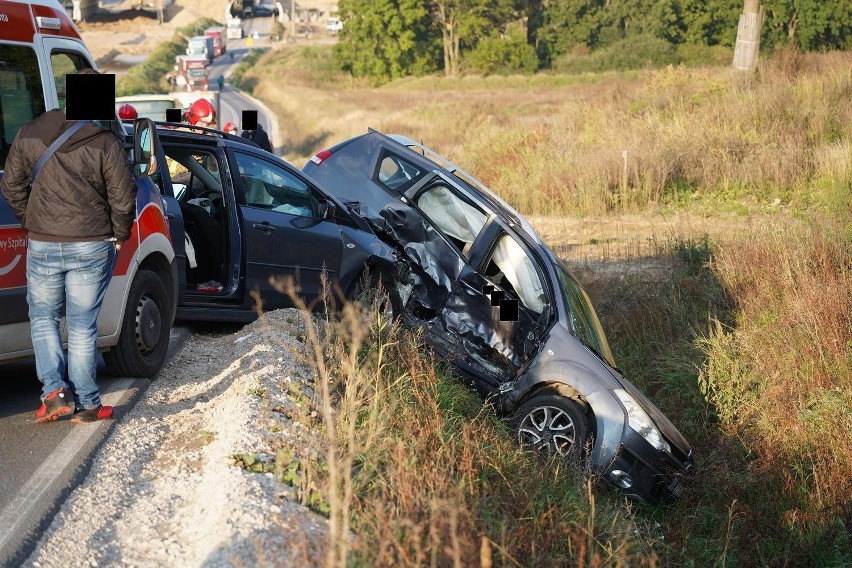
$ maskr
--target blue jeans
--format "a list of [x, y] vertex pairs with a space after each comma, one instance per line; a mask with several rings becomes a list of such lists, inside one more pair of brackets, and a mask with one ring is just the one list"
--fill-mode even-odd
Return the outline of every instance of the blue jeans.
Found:
[[[81, 242], [49, 242], [29, 240], [26, 267], [29, 316], [38, 377], [43, 384], [42, 400], [56, 389], [69, 387], [66, 377], [66, 369], [77, 408], [95, 408], [101, 405], [96, 379], [96, 363], [97, 318], [112, 272], [116, 256], [115, 244], [107, 241]], [[67, 360], [62, 345], [59, 326], [64, 305], [69, 346]]]

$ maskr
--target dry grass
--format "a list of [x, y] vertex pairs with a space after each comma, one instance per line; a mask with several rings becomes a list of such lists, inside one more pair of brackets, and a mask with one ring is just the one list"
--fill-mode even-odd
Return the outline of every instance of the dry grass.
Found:
[[722, 248], [714, 261], [714, 270], [736, 301], [735, 319], [730, 326], [717, 326], [701, 344], [709, 360], [701, 375], [702, 387], [724, 426], [746, 439], [758, 458], [753, 467], [754, 474], [772, 481], [783, 497], [783, 527], [804, 534], [826, 528], [845, 514], [847, 523], [852, 522], [852, 481], [848, 475], [852, 468], [852, 281], [852, 243], [840, 238], [841, 230], [827, 219], [822, 226], [769, 226], [746, 239]]
[[580, 249], [565, 251], [576, 273], [593, 297], [623, 370], [662, 408], [692, 442], [697, 458], [696, 477], [679, 504], [659, 515], [669, 547], [660, 554], [663, 564], [762, 566], [847, 565], [852, 558], [852, 505], [848, 472], [852, 466], [852, 258], [852, 240], [842, 237], [851, 219], [848, 212], [838, 218], [820, 215], [818, 220], [768, 220], [738, 234], [718, 232], [712, 240], [659, 237], [640, 254], [603, 260]]
[[[778, 54], [749, 82], [721, 70], [668, 69], [634, 76], [412, 79], [373, 89], [351, 83], [320, 64], [321, 76], [302, 67], [299, 52], [269, 55], [254, 72], [281, 79], [261, 83], [255, 92], [283, 115], [290, 158], [299, 163], [315, 151], [373, 127], [419, 138], [483, 180], [531, 218], [547, 243], [570, 261], [598, 307], [621, 366], [685, 433], [697, 452], [696, 479], [680, 502], [666, 509], [631, 511], [611, 495], [588, 495], [582, 482], [543, 475], [541, 465], [529, 470], [505, 441], [501, 426], [480, 411], [475, 399], [425, 360], [415, 337], [365, 335], [361, 348], [362, 395], [349, 399], [343, 379], [350, 367], [326, 375], [337, 400], [363, 400], [353, 411], [336, 411], [337, 448], [348, 458], [338, 480], [352, 473], [350, 492], [337, 481], [357, 538], [346, 545], [358, 564], [464, 564], [539, 565], [556, 564], [743, 566], [852, 565], [852, 507], [848, 472], [852, 470], [852, 416], [852, 53]], [[325, 345], [328, 368], [348, 358]], [[376, 349], [385, 363], [377, 373]]]
[[[614, 75], [565, 78], [549, 75], [529, 77], [468, 77], [457, 80], [430, 78], [401, 80], [376, 90], [356, 84], [330, 69], [327, 53], [316, 47], [308, 53], [283, 50], [267, 55], [252, 73], [266, 78], [255, 92], [281, 115], [287, 157], [298, 164], [320, 149], [373, 128], [418, 138], [478, 176], [525, 214], [595, 214], [616, 210], [630, 210], [710, 196], [716, 200], [767, 204], [776, 199], [797, 206], [810, 204], [825, 184], [852, 187], [852, 53], [810, 54], [791, 64], [789, 56], [768, 62], [754, 79], [746, 81], [724, 69], [669, 68], [625, 78]], [[306, 59], [325, 74], [303, 69]]]
[[[659, 543], [651, 527], [636, 525], [632, 510], [609, 496], [598, 497], [581, 472], [556, 463], [544, 463], [515, 446], [505, 426], [476, 395], [439, 368], [416, 334], [395, 328], [372, 307], [365, 311], [360, 305], [346, 304], [337, 318], [312, 316], [296, 298], [297, 306], [303, 308], [308, 358], [317, 375], [316, 402], [328, 443], [326, 458], [330, 469], [325, 485], [331, 510], [326, 566], [410, 566], [655, 566], [657, 555], [654, 549]], [[293, 295], [293, 287], [282, 288]]]

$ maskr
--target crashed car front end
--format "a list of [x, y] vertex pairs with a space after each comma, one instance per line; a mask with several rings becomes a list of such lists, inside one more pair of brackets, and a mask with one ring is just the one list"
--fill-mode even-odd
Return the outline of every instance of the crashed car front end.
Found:
[[693, 468], [692, 451], [686, 439], [659, 409], [617, 369], [603, 329], [588, 297], [560, 260], [545, 246], [560, 292], [557, 296], [556, 309], [561, 313], [532, 364], [515, 380], [500, 386], [500, 401], [503, 412], [509, 414], [541, 388], [552, 388], [587, 405], [589, 413], [593, 418], [593, 442], [589, 456], [591, 468], [600, 479], [621, 490], [628, 496], [653, 505], [680, 494], [683, 479]]
[[558, 324], [550, 331], [550, 336], [534, 363], [517, 380], [501, 385], [500, 404], [503, 413], [511, 414], [520, 404], [540, 390], [550, 388], [583, 402], [593, 418], [593, 440], [588, 457], [591, 469], [599, 479], [623, 491], [626, 496], [654, 505], [678, 495], [685, 475], [689, 474], [693, 466], [692, 451], [684, 438], [655, 406], [615, 369], [584, 347], [569, 330]]

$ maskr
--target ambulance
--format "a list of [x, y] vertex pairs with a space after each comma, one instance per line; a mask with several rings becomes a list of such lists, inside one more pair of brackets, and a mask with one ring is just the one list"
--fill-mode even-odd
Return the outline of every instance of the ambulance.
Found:
[[[111, 373], [123, 376], [154, 377], [164, 363], [178, 299], [178, 281], [174, 250], [171, 243], [169, 221], [159, 192], [148, 176], [155, 174], [158, 142], [156, 128], [149, 119], [138, 119], [132, 136], [126, 136], [118, 120], [103, 123], [123, 139], [128, 152], [132, 151], [134, 174], [137, 185], [137, 210], [130, 237], [120, 251], [98, 320], [99, 335], [97, 344]], [[85, 68], [95, 68], [92, 58], [64, 7], [57, 0], [36, 0], [20, 1], [0, 0], [0, 179], [13, 140], [22, 126], [47, 110], [65, 107], [65, 76]], [[26, 297], [26, 268], [27, 235], [0, 193], [0, 363], [33, 357]], [[63, 340], [67, 338], [63, 319]]]

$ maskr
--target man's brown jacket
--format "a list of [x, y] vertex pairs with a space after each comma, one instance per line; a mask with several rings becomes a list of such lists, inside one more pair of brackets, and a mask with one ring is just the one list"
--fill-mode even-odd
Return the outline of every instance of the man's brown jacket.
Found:
[[121, 142], [112, 132], [92, 124], [87, 124], [67, 140], [43, 166], [31, 190], [29, 186], [33, 167], [49, 145], [75, 123], [65, 120], [64, 111], [54, 110], [45, 113], [21, 128], [10, 148], [0, 189], [12, 210], [32, 239], [44, 241], [95, 241], [114, 237], [119, 243], [128, 239], [135, 214], [136, 186], [128, 166], [127, 158]]

